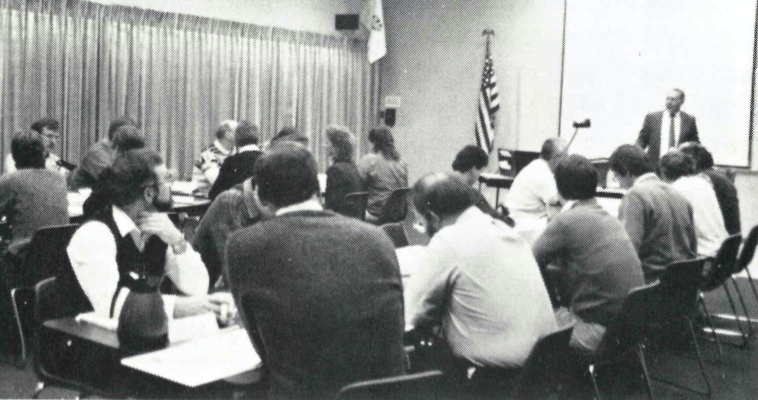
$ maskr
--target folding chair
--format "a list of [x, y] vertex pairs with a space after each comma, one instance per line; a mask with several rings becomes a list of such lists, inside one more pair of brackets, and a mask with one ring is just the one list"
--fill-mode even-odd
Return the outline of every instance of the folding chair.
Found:
[[368, 192], [353, 192], [346, 195], [344, 199], [345, 204], [345, 208], [347, 212], [345, 215], [359, 219], [365, 222], [365, 215], [368, 199]]
[[740, 290], [733, 278], [733, 276], [739, 268], [737, 258], [742, 240], [741, 235], [735, 234], [730, 236], [723, 242], [716, 255], [712, 260], [711, 267], [706, 273], [701, 286], [700, 303], [709, 321], [713, 318], [706, 306], [704, 294], [708, 292], [713, 292], [721, 288], [723, 288], [732, 310], [734, 314], [718, 314], [713, 316], [723, 319], [731, 320], [735, 321], [739, 332], [724, 330], [716, 330], [716, 327], [711, 324], [710, 329], [719, 334], [731, 336], [737, 335], [742, 337], [742, 343], [736, 346], [744, 349], [749, 343], [749, 338], [752, 334], [752, 328], [749, 322], [747, 325], [747, 330], [743, 329], [741, 319], [736, 315], [738, 314], [734, 299], [726, 283], [731, 280], [735, 287], [740, 302], [745, 313], [745, 318], [749, 319], [749, 314]]
[[406, 187], [404, 188], [395, 189], [385, 203], [381, 210], [376, 225], [382, 225], [388, 223], [399, 222], [405, 219], [408, 211], [408, 197], [411, 189]]
[[544, 337], [538, 342], [524, 365], [523, 370], [512, 390], [511, 397], [519, 399], [538, 399], [547, 398], [560, 391], [560, 385], [563, 381], [563, 375], [567, 369], [570, 349], [569, 344], [573, 330], [573, 325]]
[[443, 373], [438, 370], [433, 370], [415, 374], [364, 381], [350, 384], [342, 388], [338, 396], [339, 399], [359, 399], [363, 400], [398, 399], [439, 399], [446, 398], [446, 384]]
[[[750, 285], [756, 300], [758, 303], [758, 291], [753, 280], [752, 276], [748, 267], [753, 260], [758, 244], [758, 225], [755, 225], [750, 232], [744, 242], [737, 262], [738, 266], [736, 273], [746, 272]], [[757, 321], [753, 320], [751, 323]]]
[[56, 275], [67, 259], [66, 248], [78, 225], [69, 224], [57, 226], [44, 227], [35, 232], [29, 245], [23, 262], [17, 269], [15, 282], [9, 282], [11, 302], [18, 331], [21, 350], [19, 366], [23, 367], [27, 358], [26, 337], [24, 327], [28, 325], [34, 285], [44, 279]]

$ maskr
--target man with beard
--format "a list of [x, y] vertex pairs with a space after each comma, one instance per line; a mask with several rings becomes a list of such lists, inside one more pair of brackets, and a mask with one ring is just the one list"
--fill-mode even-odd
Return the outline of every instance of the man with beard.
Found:
[[[117, 157], [112, 166], [102, 171], [95, 189], [101, 197], [110, 200], [100, 204], [88, 217], [88, 221], [76, 231], [67, 249], [73, 274], [62, 274], [59, 280], [62, 289], [68, 290], [65, 307], [75, 312], [93, 311], [100, 316], [119, 320], [119, 336], [122, 342], [140, 346], [158, 344], [166, 340], [168, 320], [211, 312], [222, 315], [233, 306], [229, 294], [208, 295], [209, 277], [201, 259], [163, 211], [169, 210], [172, 205], [170, 187], [172, 178], [160, 157], [152, 150], [140, 149], [125, 152]], [[183, 296], [160, 294], [163, 277], [168, 277]]]

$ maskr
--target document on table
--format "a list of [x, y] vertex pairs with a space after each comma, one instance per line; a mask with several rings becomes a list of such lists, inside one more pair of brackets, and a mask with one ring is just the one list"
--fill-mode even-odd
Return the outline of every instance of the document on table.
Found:
[[216, 334], [195, 339], [157, 351], [127, 358], [121, 360], [122, 365], [190, 387], [195, 387], [214, 382], [259, 368], [262, 364], [259, 356], [253, 347], [245, 330], [238, 327], [221, 331]]
[[[172, 319], [169, 323], [169, 342], [176, 343], [203, 336], [212, 335], [219, 331], [215, 316], [212, 312], [207, 314], [177, 319]], [[109, 318], [99, 315], [94, 312], [90, 312], [76, 316], [75, 320], [80, 323], [87, 323], [112, 331], [116, 331], [118, 326], [118, 319], [114, 318]]]
[[397, 256], [402, 277], [404, 278], [408, 278], [417, 270], [427, 262], [428, 254], [425, 246], [408, 246], [396, 250]]

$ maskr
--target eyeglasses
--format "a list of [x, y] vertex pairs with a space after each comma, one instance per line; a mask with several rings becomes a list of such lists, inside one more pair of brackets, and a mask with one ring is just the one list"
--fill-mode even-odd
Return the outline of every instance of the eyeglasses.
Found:
[[42, 135], [44, 136], [44, 137], [51, 140], [56, 140], [60, 139], [60, 135], [56, 134], [53, 134], [47, 133]]

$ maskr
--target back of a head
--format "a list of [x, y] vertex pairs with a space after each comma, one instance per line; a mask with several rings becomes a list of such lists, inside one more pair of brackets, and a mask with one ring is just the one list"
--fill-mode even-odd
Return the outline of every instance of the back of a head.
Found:
[[376, 151], [380, 152], [386, 159], [396, 161], [400, 159], [400, 156], [395, 147], [394, 138], [389, 128], [385, 127], [376, 127], [369, 131], [368, 139]]
[[316, 161], [311, 153], [302, 146], [293, 144], [279, 146], [261, 155], [255, 163], [253, 179], [257, 185], [259, 198], [264, 202], [268, 202], [277, 208], [281, 208], [306, 201], [318, 192], [319, 186]]
[[238, 125], [238, 122], [234, 120], [225, 120], [220, 123], [215, 132], [215, 137], [220, 140], [224, 139], [228, 133], [233, 133], [236, 129]]
[[702, 145], [696, 142], [686, 142], [679, 147], [679, 150], [693, 158], [695, 163], [695, 167], [698, 172], [712, 168], [714, 165], [713, 155]]
[[257, 126], [251, 122], [246, 120], [240, 122], [235, 130], [235, 143], [237, 147], [241, 147], [249, 145], [257, 145], [259, 141], [259, 131]]
[[113, 136], [112, 140], [113, 148], [117, 150], [117, 152], [122, 153], [131, 150], [144, 148], [146, 145], [144, 136], [140, 129], [132, 125], [124, 125], [117, 129]]
[[284, 142], [294, 142], [307, 146], [309, 141], [307, 137], [301, 134], [297, 128], [290, 126], [288, 126], [283, 128], [272, 138], [271, 143], [272, 145], [277, 143]]
[[43, 129], [47, 128], [49, 130], [58, 131], [60, 126], [59, 121], [53, 118], [47, 117], [40, 119], [31, 124], [31, 129], [41, 134], [43, 133]]
[[469, 171], [473, 168], [482, 169], [487, 166], [489, 157], [485, 151], [478, 146], [468, 145], [458, 152], [452, 164], [452, 169], [457, 172], [464, 173]]
[[46, 150], [41, 135], [37, 131], [31, 130], [24, 130], [15, 134], [11, 143], [11, 153], [17, 169], [32, 168], [40, 169], [45, 167]]
[[155, 151], [145, 148], [126, 151], [118, 155], [112, 165], [104, 170], [99, 177], [93, 191], [103, 195], [115, 204], [121, 206], [131, 204], [141, 197], [144, 188], [157, 182], [156, 167], [164, 162]]
[[650, 172], [655, 171], [648, 155], [642, 148], [636, 145], [625, 144], [619, 147], [615, 150], [609, 159], [609, 165], [611, 170], [615, 173], [624, 176], [628, 174], [637, 177]]
[[659, 164], [660, 172], [663, 178], [669, 181], [675, 181], [680, 178], [686, 176], [691, 175], [695, 173], [695, 163], [692, 157], [678, 150], [672, 150], [667, 153], [660, 159]]
[[422, 215], [426, 215], [431, 211], [440, 218], [458, 214], [466, 210], [474, 204], [470, 189], [457, 177], [451, 174], [445, 173], [432, 173], [425, 176], [418, 180], [412, 189], [413, 202], [418, 212]]
[[111, 121], [108, 131], [108, 138], [112, 141], [116, 132], [120, 128], [123, 126], [129, 125], [137, 127], [137, 123], [130, 118], [126, 116], [122, 116]]
[[327, 128], [325, 133], [328, 140], [335, 153], [333, 157], [334, 161], [345, 162], [352, 162], [353, 160], [355, 141], [355, 137], [347, 128], [339, 126], [331, 126]]
[[559, 194], [566, 200], [587, 200], [595, 197], [597, 188], [598, 178], [598, 171], [585, 157], [578, 155], [568, 155], [560, 159], [556, 166], [554, 175]]
[[566, 143], [563, 139], [559, 138], [550, 138], [545, 141], [542, 146], [540, 153], [540, 157], [546, 161], [549, 161], [565, 153], [567, 147]]

